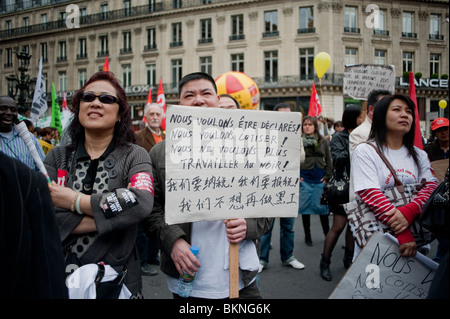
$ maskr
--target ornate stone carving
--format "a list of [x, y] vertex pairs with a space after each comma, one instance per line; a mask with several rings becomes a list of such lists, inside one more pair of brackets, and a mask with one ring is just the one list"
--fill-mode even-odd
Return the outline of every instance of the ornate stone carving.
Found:
[[248, 15], [250, 20], [253, 21], [257, 19], [258, 17], [258, 12], [250, 12]]
[[399, 18], [401, 15], [401, 10], [397, 8], [391, 8], [391, 16], [394, 18]]
[[343, 8], [343, 4], [342, 3], [338, 3], [334, 2], [332, 4], [332, 9], [334, 13], [341, 13]]
[[326, 11], [328, 11], [330, 9], [331, 5], [329, 2], [322, 1], [318, 4], [318, 8], [319, 12]]
[[419, 20], [427, 20], [427, 19], [429, 15], [429, 13], [425, 11], [421, 11], [423, 10], [419, 11], [418, 16], [419, 16]]

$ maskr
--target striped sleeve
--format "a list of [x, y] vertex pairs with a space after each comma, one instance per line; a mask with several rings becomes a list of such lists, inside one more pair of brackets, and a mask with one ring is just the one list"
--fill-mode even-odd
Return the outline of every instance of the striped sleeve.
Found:
[[410, 224], [411, 224], [416, 217], [422, 212], [423, 207], [427, 201], [431, 194], [438, 185], [437, 181], [428, 181], [425, 185], [419, 192], [416, 196], [413, 201], [406, 205], [402, 207], [398, 207], [398, 209], [406, 218]]
[[390, 218], [390, 216], [385, 216], [385, 214], [395, 208], [393, 204], [390, 203], [386, 196], [378, 189], [374, 188], [363, 190], [357, 192], [361, 199], [367, 204], [374, 214], [377, 219], [380, 220], [383, 224], [387, 224], [387, 222]]

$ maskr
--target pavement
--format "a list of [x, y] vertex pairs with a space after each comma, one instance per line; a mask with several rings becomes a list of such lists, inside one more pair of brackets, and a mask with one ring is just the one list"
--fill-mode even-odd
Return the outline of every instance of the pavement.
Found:
[[[294, 225], [295, 234], [294, 243], [294, 256], [307, 267], [301, 270], [286, 266], [281, 265], [279, 249], [279, 219], [276, 219], [272, 235], [272, 247], [269, 258], [269, 263], [259, 276], [261, 293], [264, 299], [327, 299], [337, 285], [345, 274], [346, 270], [343, 265], [344, 249], [342, 248], [344, 244], [344, 232], [341, 234], [333, 252], [330, 269], [332, 274], [332, 281], [326, 281], [321, 278], [319, 268], [319, 264], [324, 242], [324, 237], [318, 216], [311, 216], [311, 230], [313, 245], [309, 246], [305, 244], [303, 228], [301, 217], [297, 218]], [[154, 276], [143, 276], [143, 293], [145, 299], [172, 299], [172, 295], [167, 288], [166, 279], [166, 275], [162, 273], [158, 266], [153, 266], [158, 268], [158, 274]], [[428, 257], [434, 256], [435, 245], [432, 245], [432, 249]], [[334, 219], [330, 214], [329, 219], [330, 228]]]

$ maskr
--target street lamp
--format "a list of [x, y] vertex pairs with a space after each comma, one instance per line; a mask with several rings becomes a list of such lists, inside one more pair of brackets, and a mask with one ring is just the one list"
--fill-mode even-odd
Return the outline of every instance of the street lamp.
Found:
[[6, 77], [8, 84], [9, 89], [7, 94], [14, 99], [18, 96], [18, 108], [19, 114], [24, 115], [30, 110], [30, 107], [26, 105], [27, 98], [33, 99], [36, 82], [36, 78], [32, 78], [26, 74], [30, 63], [31, 55], [23, 49], [22, 52], [15, 52], [19, 62], [19, 68], [20, 76], [13, 74]]

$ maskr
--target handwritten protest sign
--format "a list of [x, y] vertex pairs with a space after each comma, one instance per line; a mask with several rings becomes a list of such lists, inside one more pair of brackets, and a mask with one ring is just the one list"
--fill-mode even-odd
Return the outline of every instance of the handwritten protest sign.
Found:
[[166, 223], [173, 224], [205, 220], [215, 220], [237, 218], [280, 217], [296, 217], [298, 213], [301, 123], [301, 114], [293, 112], [289, 113], [268, 111], [218, 109], [170, 105], [167, 110], [166, 153]]
[[355, 99], [366, 100], [370, 92], [375, 89], [387, 90], [394, 93], [395, 89], [395, 71], [393, 65], [381, 65], [360, 64], [356, 65], [346, 65], [344, 73], [344, 83], [343, 90], [345, 94]]
[[415, 257], [407, 258], [401, 256], [398, 249], [398, 243], [391, 235], [375, 232], [372, 236], [369, 241], [330, 296], [329, 299], [424, 299], [426, 298], [438, 264], [418, 252]]

